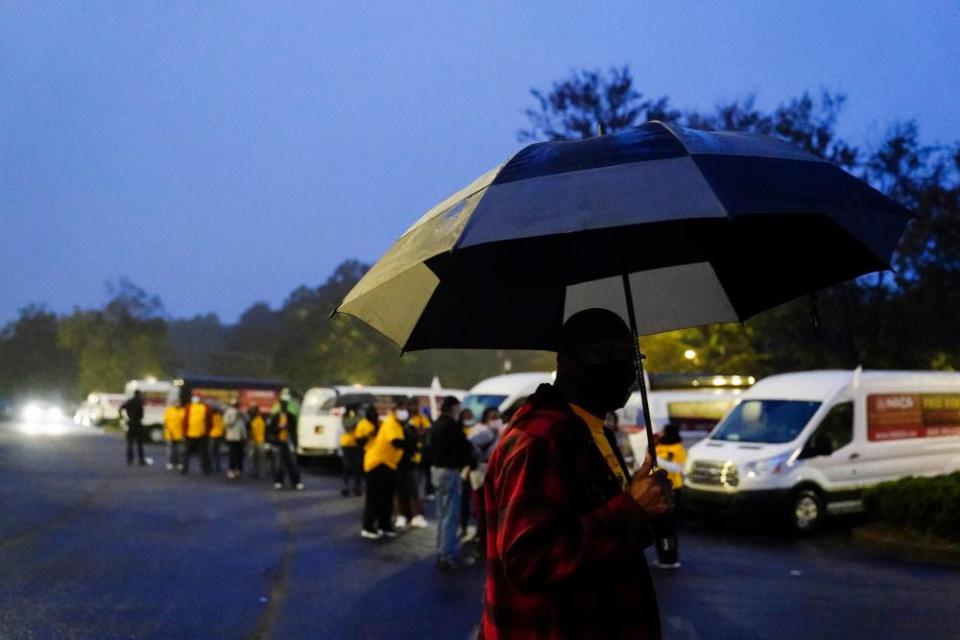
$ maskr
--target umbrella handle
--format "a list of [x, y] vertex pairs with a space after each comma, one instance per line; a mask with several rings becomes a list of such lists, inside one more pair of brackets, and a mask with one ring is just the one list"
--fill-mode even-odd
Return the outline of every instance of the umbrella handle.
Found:
[[640, 349], [638, 329], [633, 301], [632, 292], [628, 274], [623, 274], [622, 278], [629, 323], [633, 338], [635, 365], [638, 378], [642, 404], [642, 411], [648, 442], [648, 452], [651, 458], [654, 470], [658, 467], [652, 424], [645, 379], [643, 362], [645, 358]]

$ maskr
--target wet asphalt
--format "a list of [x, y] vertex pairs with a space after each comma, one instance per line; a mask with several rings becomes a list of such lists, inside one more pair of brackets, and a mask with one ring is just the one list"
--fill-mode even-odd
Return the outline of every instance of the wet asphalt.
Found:
[[[305, 492], [275, 491], [265, 480], [176, 475], [163, 470], [161, 447], [148, 447], [154, 466], [127, 467], [120, 436], [80, 427], [58, 436], [27, 436], [12, 423], [0, 424], [0, 639], [53, 638], [468, 638], [476, 627], [481, 609], [482, 569], [454, 575], [438, 573], [433, 564], [435, 528], [407, 531], [395, 540], [370, 541], [359, 538], [360, 498], [341, 498], [336, 473], [322, 467], [308, 469]], [[655, 573], [666, 639], [960, 638], [960, 569], [904, 562], [852, 546], [847, 522], [840, 521], [812, 539], [792, 540], [774, 530], [687, 523], [682, 534], [682, 570]]]

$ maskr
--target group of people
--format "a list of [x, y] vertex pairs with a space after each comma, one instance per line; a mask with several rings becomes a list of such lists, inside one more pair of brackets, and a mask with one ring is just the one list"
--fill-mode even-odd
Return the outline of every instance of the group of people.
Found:
[[478, 422], [469, 409], [462, 409], [458, 399], [451, 396], [443, 400], [436, 421], [432, 422], [423, 412], [417, 399], [400, 399], [381, 417], [374, 406], [359, 407], [356, 421], [346, 415], [341, 445], [344, 468], [342, 496], [365, 496], [360, 536], [369, 539], [391, 538], [406, 527], [422, 528], [427, 526], [422, 499], [433, 498], [437, 504], [438, 536], [437, 566], [445, 571], [468, 567], [473, 557], [461, 554], [460, 541], [479, 529], [469, 524], [478, 514], [475, 490], [482, 485], [487, 461], [501, 433], [503, 424], [497, 407], [486, 408]]
[[[233, 481], [244, 474], [245, 461], [249, 457], [252, 463], [252, 476], [259, 479], [268, 468], [276, 490], [283, 489], [286, 480], [295, 491], [304, 489], [296, 459], [297, 416], [291, 409], [287, 398], [282, 397], [270, 413], [263, 413], [258, 405], [252, 405], [244, 409], [238, 401], [222, 404], [193, 396], [186, 404], [179, 399], [165, 409], [163, 429], [167, 450], [167, 470], [189, 474], [191, 459], [198, 458], [201, 470], [206, 475], [223, 472], [223, 449], [227, 452], [226, 476]], [[131, 399], [122, 405], [120, 412], [127, 425], [127, 462], [133, 465], [135, 448], [141, 465], [149, 463], [143, 454], [143, 399], [140, 391], [136, 391]]]

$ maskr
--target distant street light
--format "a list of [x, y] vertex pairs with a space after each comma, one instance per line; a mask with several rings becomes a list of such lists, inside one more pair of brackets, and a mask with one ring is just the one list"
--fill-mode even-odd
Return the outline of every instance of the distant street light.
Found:
[[696, 351], [692, 349], [687, 349], [684, 353], [684, 358], [691, 361], [696, 359], [697, 355]]

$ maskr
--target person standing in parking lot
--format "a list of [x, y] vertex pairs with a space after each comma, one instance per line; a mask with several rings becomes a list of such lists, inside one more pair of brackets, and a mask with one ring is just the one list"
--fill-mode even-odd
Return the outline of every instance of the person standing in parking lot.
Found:
[[404, 437], [403, 428], [396, 414], [396, 409], [405, 409], [401, 402], [396, 408], [388, 413], [379, 425], [375, 423], [377, 419], [376, 410], [371, 408], [367, 419], [357, 426], [357, 439], [365, 442], [364, 461], [364, 469], [366, 477], [366, 491], [361, 536], [370, 539], [377, 539], [383, 536], [396, 537], [396, 532], [393, 520], [393, 504], [395, 491], [397, 467], [403, 455]]
[[356, 436], [356, 429], [361, 421], [358, 417], [359, 407], [351, 407], [345, 414], [343, 418], [344, 431], [340, 439], [340, 446], [343, 468], [343, 486], [341, 490], [341, 495], [347, 497], [351, 495], [358, 496], [362, 495], [363, 471], [363, 450]]
[[197, 396], [193, 396], [187, 408], [186, 425], [186, 444], [181, 473], [185, 475], [189, 473], [190, 459], [194, 456], [199, 456], [202, 470], [204, 474], [210, 474], [210, 462], [207, 444], [207, 435], [209, 427], [209, 414], [207, 405]]
[[185, 411], [180, 400], [178, 398], [174, 403], [167, 407], [164, 414], [164, 437], [167, 443], [168, 449], [168, 461], [166, 467], [167, 470], [178, 470], [182, 468], [181, 459], [181, 446], [184, 433]]
[[144, 413], [144, 404], [141, 391], [135, 390], [132, 397], [119, 408], [120, 417], [125, 420], [127, 426], [126, 439], [127, 462], [128, 466], [134, 464], [134, 449], [136, 449], [136, 457], [140, 465], [146, 465], [147, 463], [144, 453], [143, 442], [144, 438], [142, 421]]
[[208, 438], [209, 454], [214, 472], [221, 472], [221, 458], [220, 453], [224, 439], [225, 428], [224, 417], [224, 411], [222, 405], [217, 404], [212, 409], [210, 420], [210, 428]]
[[273, 454], [275, 456], [274, 489], [282, 490], [285, 476], [289, 476], [292, 487], [299, 491], [304, 489], [296, 457], [297, 417], [290, 409], [286, 400], [281, 400], [279, 404], [279, 410], [272, 415], [267, 430], [266, 439], [273, 449]]
[[460, 402], [456, 397], [448, 396], [442, 401], [441, 414], [431, 427], [430, 434], [430, 445], [433, 463], [433, 482], [437, 497], [438, 531], [438, 544], [437, 567], [446, 571], [459, 569], [464, 566], [460, 557], [458, 537], [458, 524], [462, 491], [462, 472], [473, 464], [472, 447], [458, 418], [460, 411]]
[[423, 514], [423, 510], [419, 495], [419, 475], [423, 449], [425, 416], [421, 414], [418, 400], [412, 397], [407, 403], [405, 410], [396, 412], [396, 417], [403, 423], [404, 439], [403, 456], [398, 465], [396, 499], [398, 513], [395, 524], [398, 529], [402, 529], [409, 525], [416, 528], [426, 528], [428, 524]]
[[257, 405], [251, 405], [248, 410], [249, 437], [251, 445], [251, 452], [253, 467], [253, 478], [260, 478], [265, 456], [265, 441], [266, 423]]
[[244, 413], [240, 410], [239, 401], [234, 401], [224, 414], [224, 422], [225, 426], [224, 433], [228, 449], [228, 465], [227, 478], [232, 479], [239, 478], [243, 470], [244, 450], [247, 437], [247, 426]]

